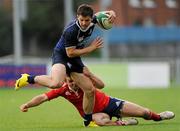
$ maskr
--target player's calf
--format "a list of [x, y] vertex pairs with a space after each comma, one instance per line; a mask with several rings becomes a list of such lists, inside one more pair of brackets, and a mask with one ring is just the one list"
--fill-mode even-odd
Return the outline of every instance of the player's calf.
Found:
[[160, 115], [151, 111], [147, 109], [147, 110], [144, 111], [143, 116], [143, 117], [145, 120], [149, 120], [160, 121], [161, 119]]
[[169, 111], [165, 111], [158, 114], [151, 111], [148, 111], [144, 112], [143, 118], [147, 120], [151, 120], [158, 121], [172, 119], [176, 116], [175, 115], [173, 112]]

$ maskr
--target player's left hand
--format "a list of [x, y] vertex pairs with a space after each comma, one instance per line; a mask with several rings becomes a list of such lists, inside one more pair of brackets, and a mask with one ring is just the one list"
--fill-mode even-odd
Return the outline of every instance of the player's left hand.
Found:
[[23, 104], [20, 106], [20, 110], [23, 112], [27, 112], [28, 110], [27, 104]]
[[110, 23], [114, 23], [116, 18], [116, 13], [112, 10], [108, 11], [105, 13], [109, 15], [109, 18], [108, 19]]

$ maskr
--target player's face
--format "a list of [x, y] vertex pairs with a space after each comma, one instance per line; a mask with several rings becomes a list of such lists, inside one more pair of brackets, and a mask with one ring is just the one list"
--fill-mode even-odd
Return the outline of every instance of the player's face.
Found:
[[67, 76], [66, 81], [69, 87], [74, 88], [75, 87], [75, 83], [69, 76], [68, 78]]
[[89, 16], [83, 17], [85, 16], [79, 15], [78, 14], [77, 18], [82, 29], [86, 29], [90, 24], [92, 20], [93, 19]]

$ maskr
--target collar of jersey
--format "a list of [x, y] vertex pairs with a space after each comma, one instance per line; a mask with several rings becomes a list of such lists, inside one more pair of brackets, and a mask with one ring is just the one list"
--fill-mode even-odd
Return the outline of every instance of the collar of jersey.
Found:
[[69, 86], [68, 85], [69, 90], [75, 93], [77, 93], [79, 89], [75, 90]]
[[77, 19], [76, 24], [80, 29], [82, 32], [86, 32], [86, 31], [95, 24], [91, 23], [90, 24], [86, 29], [82, 29], [80, 25], [79, 24], [78, 20]]

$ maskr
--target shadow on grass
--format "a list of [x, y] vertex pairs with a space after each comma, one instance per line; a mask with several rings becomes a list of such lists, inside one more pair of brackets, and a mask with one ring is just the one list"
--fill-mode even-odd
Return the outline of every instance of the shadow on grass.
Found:
[[180, 122], [174, 122], [170, 121], [168, 122], [164, 122], [150, 123], [146, 123], [138, 124], [138, 126], [150, 126], [155, 125], [153, 126], [157, 125], [158, 126], [159, 125], [164, 126], [177, 125], [179, 126], [180, 124]]
[[76, 131], [87, 130], [85, 131], [89, 130], [98, 131], [102, 130], [106, 131], [110, 129], [114, 130], [118, 130], [116, 129], [121, 128], [121, 130], [126, 130], [124, 131], [131, 129], [133, 127], [133, 128], [137, 127], [137, 129], [141, 129], [141, 128], [145, 129], [143, 128], [149, 129], [153, 127], [155, 130], [156, 128], [154, 127], [158, 127], [163, 128], [170, 127], [171, 129], [171, 126], [175, 127], [179, 127], [180, 123], [180, 122], [159, 122], [155, 123], [144, 123], [133, 126], [106, 126], [94, 128], [87, 128], [82, 125], [65, 125], [61, 124], [53, 126], [50, 126], [46, 125], [48, 126], [43, 125], [38, 127], [38, 126], [25, 127], [16, 128], [16, 130], [22, 131], [29, 130], [29, 131], [33, 129], [33, 131], [57, 131], [61, 130]]

